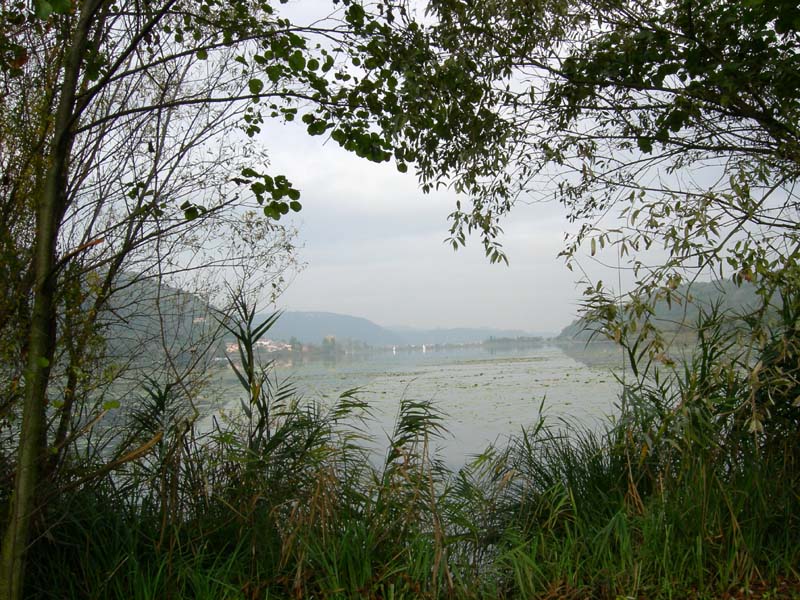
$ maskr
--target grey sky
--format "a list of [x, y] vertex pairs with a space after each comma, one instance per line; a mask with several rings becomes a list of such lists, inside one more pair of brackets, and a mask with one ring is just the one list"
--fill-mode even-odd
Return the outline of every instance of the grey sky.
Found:
[[[569, 271], [557, 256], [569, 227], [563, 206], [553, 203], [528, 205], [518, 204], [504, 226], [503, 244], [511, 265], [489, 264], [477, 237], [457, 252], [443, 243], [448, 233], [447, 215], [455, 208], [456, 194], [446, 191], [426, 196], [419, 191], [414, 174], [398, 174], [393, 164], [374, 164], [343, 151], [336, 143], [309, 137], [301, 124], [267, 123], [260, 139], [270, 151], [273, 174], [285, 174], [302, 193], [303, 212], [293, 220], [300, 232], [300, 259], [307, 264], [279, 300], [279, 308], [336, 312], [369, 318], [379, 324], [424, 327], [477, 327], [516, 328], [531, 331], [557, 332], [575, 318], [583, 286], [577, 283], [583, 274]], [[290, 3], [281, 10], [298, 22], [311, 22], [331, 11], [329, 0]], [[580, 262], [590, 277], [616, 281], [618, 274], [603, 268], [587, 257]]]
[[454, 209], [455, 195], [448, 191], [426, 196], [419, 191], [414, 175], [398, 173], [393, 164], [373, 164], [342, 151], [335, 143], [307, 136], [300, 126], [273, 124], [264, 132], [264, 141], [271, 150], [272, 172], [285, 174], [302, 192], [303, 210], [296, 219], [302, 245], [301, 258], [308, 267], [298, 275], [281, 298], [281, 307], [292, 310], [323, 310], [366, 317], [380, 324], [430, 327], [483, 326], [555, 332], [573, 320], [580, 294], [579, 274], [569, 272], [557, 255], [568, 227], [562, 207], [555, 204], [518, 205], [505, 224], [503, 242], [512, 265], [490, 265], [477, 238], [457, 252], [443, 242], [448, 232], [447, 215]]
[[[578, 281], [604, 279], [607, 289], [631, 289], [634, 278], [630, 270], [608, 268], [586, 255], [578, 258], [581, 271], [570, 272], [558, 255], [567, 232], [574, 233], [575, 225], [568, 224], [564, 207], [556, 203], [517, 204], [503, 226], [505, 233], [501, 240], [512, 263], [508, 266], [488, 263], [479, 239], [471, 239], [467, 247], [456, 252], [443, 242], [448, 232], [447, 215], [454, 209], [456, 198], [449, 190], [426, 196], [419, 191], [414, 174], [398, 174], [393, 164], [373, 164], [341, 150], [336, 143], [307, 136], [302, 125], [268, 122], [260, 139], [269, 150], [274, 174], [285, 174], [302, 192], [303, 211], [293, 220], [300, 233], [300, 257], [308, 267], [297, 276], [280, 299], [279, 308], [339, 312], [368, 318], [380, 324], [425, 327], [492, 327], [557, 332], [575, 318], [585, 284]], [[329, 0], [291, 2], [281, 10], [298, 22], [311, 22], [327, 14], [332, 6]], [[657, 166], [650, 174], [654, 188], [682, 177], [708, 179], [709, 186], [723, 173], [719, 165], [709, 165], [708, 173], [695, 167], [690, 173], [667, 173]], [[647, 252], [648, 263], [663, 264], [666, 255], [663, 248], [653, 248]], [[615, 210], [604, 217], [603, 227], [621, 225]], [[612, 251], [606, 250], [602, 258], [613, 266], [619, 263]], [[424, 6], [423, 0], [417, 0], [411, 6]]]

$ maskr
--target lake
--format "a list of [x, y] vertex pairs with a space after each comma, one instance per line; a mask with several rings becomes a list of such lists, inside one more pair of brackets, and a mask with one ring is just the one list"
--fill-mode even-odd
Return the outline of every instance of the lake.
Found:
[[[615, 413], [620, 387], [610, 369], [620, 363], [619, 350], [587, 354], [587, 360], [582, 360], [583, 352], [572, 347], [568, 354], [561, 347], [551, 346], [498, 352], [479, 345], [445, 350], [382, 352], [361, 356], [341, 357], [334, 361], [276, 362], [277, 377], [290, 377], [302, 396], [331, 403], [344, 391], [359, 387], [358, 397], [371, 405], [372, 417], [367, 429], [374, 439], [376, 454], [383, 455], [402, 399], [430, 400], [444, 416], [448, 433], [434, 444], [439, 447], [439, 456], [450, 466], [456, 468], [494, 442], [502, 443], [504, 439], [537, 422], [541, 405], [547, 420], [553, 422], [561, 417], [589, 427], [598, 425]], [[236, 388], [233, 374], [229, 369], [218, 383], [229, 390]]]

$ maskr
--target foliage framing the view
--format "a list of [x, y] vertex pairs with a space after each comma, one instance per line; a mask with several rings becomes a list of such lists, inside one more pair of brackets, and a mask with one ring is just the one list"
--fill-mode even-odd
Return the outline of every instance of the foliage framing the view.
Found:
[[[21, 594], [25, 550], [41, 479], [54, 485], [65, 462], [48, 460], [49, 451], [61, 455], [75, 439], [71, 432], [89, 430], [106, 409], [86, 412], [77, 385], [94, 377], [88, 369], [100, 316], [130, 265], [153, 276], [205, 266], [193, 263], [219, 231], [240, 233], [230, 242], [245, 253], [232, 262], [253, 272], [253, 254], [246, 243], [267, 241], [281, 216], [301, 209], [300, 192], [283, 176], [266, 173], [263, 155], [236, 151], [206, 160], [197, 156], [238, 131], [243, 139], [256, 137], [266, 119], [294, 120], [301, 110], [309, 134], [328, 133], [344, 147], [369, 160], [384, 161], [394, 156], [391, 138], [381, 131], [401, 109], [389, 100], [400, 79], [375, 58], [393, 34], [391, 9], [379, 6], [373, 14], [359, 4], [344, 0], [336, 15], [304, 26], [283, 18], [270, 2], [164, 0], [145, 4], [104, 0], [74, 2], [39, 0], [32, 7], [23, 2], [3, 3], [0, 34], [2, 159], [2, 198], [4, 214], [3, 245], [4, 266], [10, 274], [3, 314], [4, 338], [10, 341], [4, 366], [10, 374], [10, 393], [3, 407], [5, 434], [19, 441], [15, 475], [0, 567], [0, 591], [12, 598]], [[224, 212], [248, 201], [270, 219], [260, 233], [251, 220], [240, 226]], [[48, 420], [50, 381], [66, 375], [68, 399], [55, 404], [56, 420]], [[289, 243], [268, 248], [267, 258], [292, 249]], [[229, 256], [213, 257], [214, 265], [227, 265]]]
[[[463, 245], [466, 232], [479, 231], [492, 256], [500, 222], [517, 200], [561, 200], [581, 227], [567, 245], [566, 256], [574, 256], [581, 244], [588, 241], [593, 253], [613, 244], [642, 278], [663, 282], [677, 268], [721, 270], [746, 280], [772, 273], [793, 261], [796, 248], [796, 200], [793, 187], [798, 171], [798, 8], [793, 2], [628, 2], [616, 0], [472, 3], [455, 0], [438, 0], [428, 3], [433, 22], [423, 33], [439, 53], [428, 57], [430, 92], [422, 97], [424, 119], [441, 119], [414, 143], [421, 159], [420, 177], [428, 187], [450, 182], [471, 197], [472, 205], [452, 213], [452, 240]], [[666, 264], [649, 264], [634, 255], [653, 246], [663, 246], [670, 256]], [[493, 147], [487, 154], [482, 141]]]
[[[62, 590], [77, 596], [283, 596], [493, 597], [658, 595], [744, 593], [797, 575], [797, 311], [794, 213], [797, 9], [786, 2], [482, 2], [432, 1], [432, 19], [416, 23], [406, 4], [377, 6], [374, 14], [356, 2], [342, 2], [339, 21], [300, 26], [280, 17], [271, 3], [164, 0], [150, 3], [42, 0], [3, 4], [0, 35], [3, 244], [3, 366], [11, 373], [2, 413], [4, 430], [21, 450], [3, 457], [3, 476], [16, 475], [3, 546], [0, 596], [21, 596], [25, 552], [33, 550], [32, 593], [47, 595], [64, 582], [64, 563], [76, 569]], [[448, 474], [429, 449], [443, 422], [428, 403], [404, 399], [385, 462], [374, 468], [358, 445], [359, 431], [338, 434], [340, 422], [365, 407], [348, 392], [329, 413], [312, 404], [304, 408], [245, 352], [241, 359], [247, 421], [200, 434], [190, 414], [194, 393], [173, 368], [165, 381], [150, 376], [110, 458], [101, 453], [81, 454], [110, 405], [83, 410], [91, 398], [80, 384], [103, 378], [93, 360], [100, 311], [148, 249], [161, 248], [154, 274], [181, 266], [170, 250], [202, 247], [198, 232], [240, 201], [259, 208], [271, 228], [285, 213], [300, 210], [299, 191], [284, 177], [269, 173], [264, 158], [215, 164], [212, 204], [200, 193], [167, 194], [156, 158], [174, 150], [147, 121], [190, 122], [179, 155], [241, 124], [242, 139], [258, 135], [266, 118], [294, 120], [299, 116], [310, 135], [328, 135], [344, 148], [373, 161], [395, 161], [400, 172], [415, 164], [426, 190], [451, 182], [474, 203], [452, 214], [455, 247], [477, 230], [492, 261], [503, 260], [499, 222], [520, 195], [558, 177], [554, 193], [584, 225], [566, 253], [587, 239], [593, 251], [616, 241], [621, 255], [664, 242], [671, 258], [650, 273], [668, 292], [680, 289], [675, 267], [719, 267], [762, 286], [765, 300], [777, 289], [783, 300], [772, 332], [753, 319], [745, 330], [759, 345], [741, 347], [737, 331], [721, 328], [713, 315], [698, 324], [698, 352], [685, 366], [667, 362], [668, 380], [644, 367], [624, 390], [621, 421], [604, 434], [580, 433], [572, 440], [540, 423], [503, 451], [491, 450], [459, 474]], [[597, 285], [591, 298], [638, 369], [641, 338]], [[102, 185], [128, 173], [107, 156], [145, 158], [145, 176], [122, 180], [125, 192]], [[243, 319], [234, 329], [245, 344], [258, 338]], [[137, 131], [130, 145], [105, 146], [120, 132]], [[64, 378], [64, 398], [53, 398], [51, 382]], [[602, 218], [617, 207], [623, 210], [624, 225]], [[160, 247], [176, 230], [185, 233], [173, 246]], [[247, 225], [248, 241], [268, 233]], [[159, 163], [174, 174], [187, 163]], [[76, 540], [87, 541], [87, 554], [74, 552]], [[235, 107], [232, 113], [210, 113], [211, 106]]]

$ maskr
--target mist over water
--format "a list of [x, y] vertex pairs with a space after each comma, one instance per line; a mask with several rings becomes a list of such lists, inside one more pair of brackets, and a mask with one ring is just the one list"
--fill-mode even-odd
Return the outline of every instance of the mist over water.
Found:
[[[447, 465], [457, 469], [492, 443], [503, 445], [507, 438], [536, 423], [542, 413], [550, 424], [562, 419], [588, 427], [600, 426], [615, 413], [620, 387], [611, 370], [619, 362], [616, 355], [570, 349], [569, 355], [559, 346], [493, 351], [481, 345], [455, 349], [382, 352], [330, 361], [317, 360], [298, 363], [278, 363], [275, 369], [279, 378], [289, 377], [302, 397], [332, 404], [341, 393], [359, 387], [357, 397], [369, 403], [371, 414], [366, 426], [377, 461], [384, 457], [402, 398], [429, 400], [442, 415], [447, 434], [431, 442]], [[228, 389], [227, 398], [242, 396], [229, 371], [218, 382]], [[236, 408], [238, 401], [228, 401], [228, 410]]]

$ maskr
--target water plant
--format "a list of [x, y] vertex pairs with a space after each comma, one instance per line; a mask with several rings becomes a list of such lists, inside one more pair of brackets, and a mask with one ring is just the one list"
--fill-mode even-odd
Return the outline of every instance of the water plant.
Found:
[[[329, 405], [298, 398], [289, 382], [277, 380], [252, 346], [269, 327], [254, 326], [253, 312], [245, 306], [240, 323], [228, 325], [239, 341], [242, 362], [234, 364], [243, 394], [242, 409], [201, 431], [180, 388], [155, 378], [144, 380], [140, 402], [127, 414], [125, 428], [138, 438], [123, 443], [146, 449], [112, 471], [65, 488], [39, 517], [26, 590], [30, 598], [650, 598], [799, 597], [800, 475], [788, 374], [794, 359], [793, 311], [787, 311], [757, 355], [735, 342], [740, 333], [712, 310], [698, 322], [698, 345], [686, 361], [667, 364], [652, 361], [625, 385], [618, 418], [601, 429], [542, 419], [503, 446], [493, 446], [456, 473], [436, 457], [435, 442], [447, 423], [431, 401], [402, 398], [384, 457], [376, 458], [363, 427], [370, 408], [350, 389]], [[753, 398], [764, 415], [764, 429], [754, 428], [749, 417]], [[760, 379], [744, 368], [749, 360], [761, 362]], [[774, 387], [766, 373], [784, 373]]]

